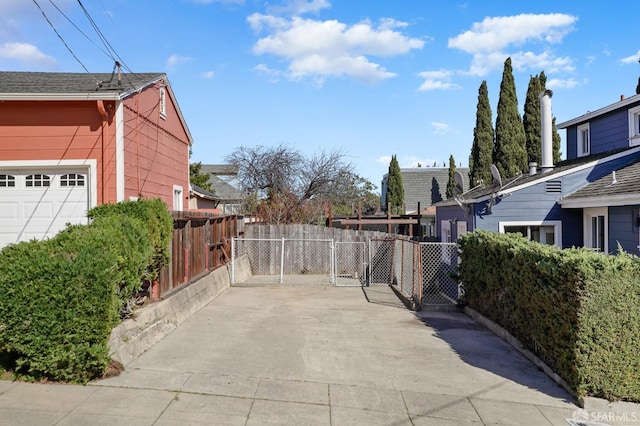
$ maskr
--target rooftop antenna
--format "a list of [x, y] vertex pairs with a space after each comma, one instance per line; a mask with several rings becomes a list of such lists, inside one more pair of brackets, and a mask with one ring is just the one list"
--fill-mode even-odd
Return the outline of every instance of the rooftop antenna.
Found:
[[454, 175], [455, 185], [455, 189], [458, 194], [464, 193], [464, 182], [462, 174], [458, 171], [455, 171]]
[[503, 185], [502, 183], [502, 179], [499, 171], [495, 165], [491, 163], [490, 169], [493, 179], [494, 183], [496, 183], [501, 189]]

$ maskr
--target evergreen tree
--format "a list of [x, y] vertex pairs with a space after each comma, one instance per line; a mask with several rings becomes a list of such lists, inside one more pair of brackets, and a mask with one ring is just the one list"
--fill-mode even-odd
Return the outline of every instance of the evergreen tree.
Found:
[[209, 181], [209, 175], [202, 172], [202, 165], [200, 161], [196, 163], [192, 163], [189, 165], [190, 177], [190, 183], [195, 185], [205, 190], [213, 193], [214, 192]]
[[512, 177], [527, 170], [527, 162], [526, 139], [524, 129], [520, 115], [518, 111], [518, 104], [516, 91], [511, 62], [511, 58], [507, 58], [504, 64], [503, 75], [500, 90], [500, 95], [498, 103], [496, 124], [495, 131], [495, 141], [494, 162], [502, 177], [507, 178]]
[[526, 137], [527, 163], [534, 162], [541, 166], [541, 115], [539, 94], [545, 92], [545, 85], [546, 77], [542, 71], [541, 75], [530, 76], [530, 79], [525, 101], [523, 119], [523, 125]]
[[456, 182], [454, 176], [456, 171], [456, 167], [455, 162], [453, 155], [450, 155], [449, 161], [448, 180], [446, 191], [446, 195], [447, 199], [452, 198], [456, 193]]
[[492, 180], [490, 169], [493, 160], [494, 142], [494, 131], [492, 123], [492, 114], [489, 100], [486, 80], [481, 83], [478, 94], [478, 100], [476, 116], [476, 125], [474, 129], [474, 138], [469, 163], [469, 175], [472, 188], [480, 181], [489, 184]]
[[561, 144], [561, 138], [558, 132], [556, 125], [556, 119], [557, 118], [553, 117], [552, 122], [552, 133], [553, 155], [553, 163], [555, 164], [561, 161], [561, 150], [560, 152]]
[[387, 182], [386, 200], [387, 204], [390, 204], [392, 214], [397, 214], [402, 213], [402, 208], [404, 201], [404, 189], [399, 165], [396, 156], [393, 154], [389, 167]]

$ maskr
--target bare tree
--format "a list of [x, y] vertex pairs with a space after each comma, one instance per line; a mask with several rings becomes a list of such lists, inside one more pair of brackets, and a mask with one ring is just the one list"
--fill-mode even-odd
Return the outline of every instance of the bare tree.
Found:
[[310, 221], [312, 216], [317, 218], [317, 212], [322, 209], [319, 205], [337, 193], [339, 187], [344, 187], [345, 181], [355, 176], [352, 164], [345, 159], [346, 155], [342, 150], [328, 151], [323, 150], [310, 158], [306, 158], [295, 148], [282, 144], [276, 147], [257, 146], [253, 147], [240, 147], [226, 157], [227, 162], [238, 167], [238, 178], [243, 190], [257, 199], [256, 208], [271, 217], [273, 223], [300, 222]]

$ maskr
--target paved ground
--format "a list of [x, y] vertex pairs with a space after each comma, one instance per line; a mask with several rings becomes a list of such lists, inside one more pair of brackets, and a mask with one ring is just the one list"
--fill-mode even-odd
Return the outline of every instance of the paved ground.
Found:
[[388, 287], [338, 288], [327, 286], [233, 287], [128, 366], [121, 376], [83, 386], [26, 384], [0, 381], [0, 425], [54, 424], [59, 425], [202, 425], [225, 424], [252, 425], [463, 425], [484, 424], [537, 425], [566, 425], [576, 409], [569, 395], [503, 341], [461, 313], [414, 313], [403, 308]]

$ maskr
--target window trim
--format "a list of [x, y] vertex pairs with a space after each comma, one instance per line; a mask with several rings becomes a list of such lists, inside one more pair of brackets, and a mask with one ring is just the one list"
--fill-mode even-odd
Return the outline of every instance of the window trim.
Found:
[[562, 220], [546, 220], [544, 221], [504, 221], [499, 222], [499, 233], [505, 234], [505, 227], [518, 226], [536, 226], [540, 227], [545, 226], [554, 228], [554, 246], [558, 248], [562, 248]]
[[[585, 123], [577, 127], [577, 156], [580, 157], [586, 156], [590, 154], [591, 142], [590, 123]], [[588, 139], [587, 144], [587, 148], [588, 149], [584, 150], [584, 141], [583, 137], [585, 129], [587, 131], [587, 135]]]
[[609, 237], [608, 232], [609, 225], [608, 220], [608, 207], [600, 207], [596, 208], [583, 208], [583, 243], [584, 247], [593, 249], [592, 232], [591, 222], [592, 224], [592, 218], [600, 216], [604, 216], [604, 245], [602, 253], [609, 254], [608, 237]]
[[[184, 192], [183, 187], [178, 185], [173, 185], [173, 210], [176, 211], [183, 211], [184, 207], [184, 202], [183, 198]], [[176, 197], [178, 196], [179, 198]]]
[[629, 147], [640, 145], [640, 105], [635, 107], [628, 110], [629, 139]]
[[166, 109], [166, 91], [165, 87], [160, 87], [159, 92], [159, 110], [160, 118], [165, 119], [167, 118]]

